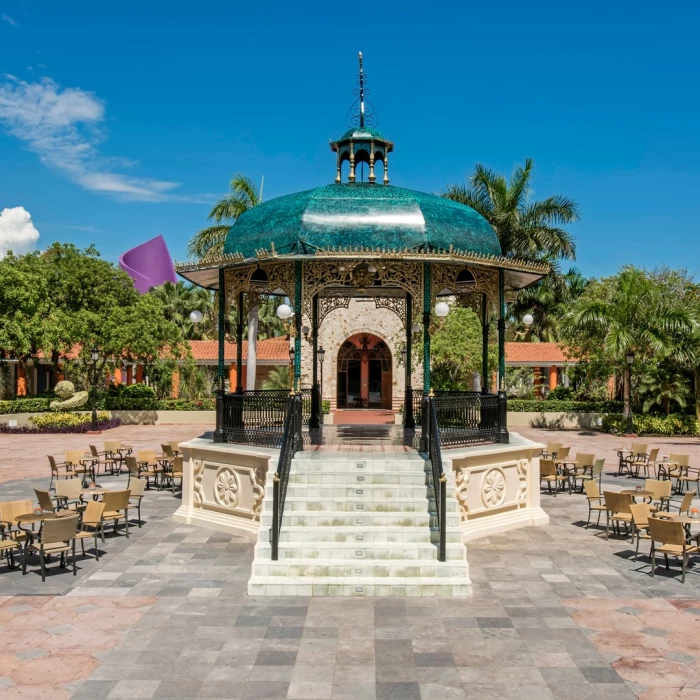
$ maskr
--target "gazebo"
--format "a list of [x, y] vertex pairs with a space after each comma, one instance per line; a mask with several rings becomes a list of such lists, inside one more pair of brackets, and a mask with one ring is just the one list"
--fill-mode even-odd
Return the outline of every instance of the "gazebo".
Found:
[[[407, 377], [402, 421], [408, 430], [423, 422], [420, 448], [427, 451], [429, 403], [434, 401], [438, 419], [443, 415], [443, 442], [456, 445], [477, 442], [508, 442], [505, 386], [505, 296], [534, 282], [549, 271], [546, 264], [503, 256], [497, 236], [487, 221], [475, 210], [442, 197], [390, 185], [388, 161], [395, 145], [374, 127], [374, 111], [369, 103], [360, 53], [357, 100], [349, 113], [352, 127], [329, 145], [337, 157], [334, 183], [269, 200], [242, 214], [229, 231], [223, 256], [177, 266], [178, 273], [193, 283], [219, 292], [218, 323], [219, 363], [215, 441], [281, 446], [287, 401], [286, 392], [244, 391], [240, 383], [242, 336], [247, 311], [272, 295], [286, 297], [277, 314], [290, 321], [294, 375], [293, 390], [301, 396], [302, 419], [312, 430], [320, 427], [323, 421], [318, 373], [318, 329], [333, 310], [347, 308], [350, 298], [373, 299], [377, 308], [385, 308], [399, 316], [405, 330], [404, 366]], [[446, 297], [471, 306], [481, 315], [483, 338], [482, 392], [431, 392], [430, 341], [438, 320], [449, 312]], [[238, 386], [225, 393], [225, 318], [232, 303], [237, 307], [236, 345]], [[498, 387], [489, 387], [488, 352], [489, 327], [495, 318], [498, 330]], [[301, 388], [302, 344], [302, 328], [311, 341], [312, 387]], [[413, 388], [411, 377], [412, 355], [417, 340], [422, 344], [423, 386]]]

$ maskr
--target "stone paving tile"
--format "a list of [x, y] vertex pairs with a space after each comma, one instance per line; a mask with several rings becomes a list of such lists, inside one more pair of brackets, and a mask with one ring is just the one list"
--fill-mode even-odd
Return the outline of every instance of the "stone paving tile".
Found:
[[[144, 526], [131, 528], [131, 538], [109, 536], [100, 561], [80, 558], [77, 578], [57, 570], [43, 586], [37, 574], [24, 576], [0, 564], [0, 595], [15, 596], [0, 599], [0, 628], [15, 616], [37, 621], [18, 627], [9, 649], [6, 635], [0, 635], [0, 677], [12, 679], [20, 665], [42, 662], [56, 653], [92, 659], [97, 666], [89, 679], [77, 684], [67, 666], [61, 683], [33, 685], [53, 698], [113, 698], [139, 687], [151, 697], [232, 698], [425, 698], [624, 699], [638, 696], [643, 700], [695, 697], [700, 654], [695, 625], [700, 623], [700, 576], [692, 565], [684, 586], [672, 572], [651, 578], [646, 554], [633, 563], [629, 540], [613, 537], [607, 542], [596, 528], [585, 529], [587, 507], [581, 495], [543, 495], [543, 506], [552, 519], [548, 527], [524, 529], [471, 543], [467, 549], [474, 596], [466, 599], [397, 599], [248, 598], [246, 591], [254, 541], [250, 535], [233, 536], [171, 522], [171, 516], [180, 500], [168, 492], [150, 491], [143, 501]], [[32, 487], [46, 487], [44, 478], [3, 483], [0, 499], [33, 496]], [[619, 440], [596, 434], [591, 451], [606, 455]], [[617, 489], [636, 482], [606, 474], [604, 486]], [[569, 444], [587, 446], [588, 435], [567, 434]], [[17, 687], [0, 688], [0, 700], [15, 697]], [[123, 622], [116, 635], [99, 624], [102, 615], [109, 625]], [[108, 487], [118, 487], [123, 481], [108, 476]], [[648, 660], [640, 676], [639, 657]]]

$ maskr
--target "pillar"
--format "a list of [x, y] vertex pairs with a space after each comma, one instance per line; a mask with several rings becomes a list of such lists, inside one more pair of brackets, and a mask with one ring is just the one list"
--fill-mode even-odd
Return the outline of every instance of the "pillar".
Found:
[[355, 182], [356, 178], [355, 169], [355, 160], [354, 145], [353, 141], [350, 141], [350, 162], [349, 179], [348, 177], [349, 182]]
[[236, 355], [237, 381], [235, 393], [243, 393], [242, 361], [243, 345], [243, 331], [244, 293], [240, 291], [238, 295], [237, 312], [236, 341]]
[[137, 365], [136, 366], [136, 383], [143, 383], [144, 380], [143, 375], [143, 366], [139, 364]]
[[535, 367], [533, 370], [533, 381], [535, 397], [538, 400], [542, 399], [542, 377], [541, 368]]
[[419, 451], [428, 453], [429, 447], [428, 439], [430, 414], [429, 409], [429, 397], [431, 385], [430, 370], [430, 335], [429, 331], [431, 315], [431, 268], [429, 262], [423, 262], [423, 389], [421, 431], [421, 436], [419, 444]]
[[549, 387], [550, 391], [556, 388], [558, 384], [558, 374], [556, 365], [549, 368]]
[[113, 378], [113, 383], [115, 386], [119, 386], [123, 383], [123, 379], [122, 370], [120, 367], [116, 367], [114, 371]]
[[295, 260], [295, 297], [294, 301], [295, 323], [295, 328], [296, 332], [294, 342], [295, 349], [294, 364], [294, 391], [297, 392], [300, 388], [299, 384], [301, 375], [301, 347], [302, 307], [302, 260]]
[[218, 353], [217, 379], [216, 402], [216, 426], [213, 438], [215, 443], [221, 443], [225, 442], [224, 424], [224, 404], [225, 392], [224, 385], [225, 363], [225, 317], [226, 307], [225, 270], [223, 267], [219, 267], [218, 274]]
[[312, 301], [312, 327], [311, 331], [312, 335], [312, 384], [311, 407], [311, 414], [309, 424], [309, 428], [319, 428], [321, 423], [321, 390], [318, 379], [318, 294], [314, 294]]
[[171, 381], [171, 387], [170, 398], [175, 399], [179, 398], [180, 375], [179, 370], [175, 370], [172, 374]]
[[487, 295], [482, 292], [482, 306], [481, 310], [482, 332], [482, 364], [481, 381], [482, 381], [481, 394], [489, 394], [491, 385], [489, 373], [489, 336], [490, 326], [488, 316], [488, 302]]
[[506, 313], [505, 296], [505, 285], [504, 270], [499, 268], [499, 308], [498, 331], [499, 376], [498, 399], [498, 413], [499, 417], [498, 440], [499, 443], [509, 443], [509, 438], [507, 428], [507, 407], [505, 377], [505, 317]]
[[369, 166], [369, 174], [368, 181], [373, 184], [376, 180], [375, 169], [375, 146], [374, 141], [370, 141]]
[[412, 368], [412, 297], [410, 293], [406, 293], [406, 315], [405, 319], [406, 341], [405, 391], [404, 406], [404, 427], [408, 429], [415, 429], [415, 419], [413, 411], [413, 400], [412, 377], [411, 366]]
[[133, 382], [133, 365], [131, 364], [127, 364], [126, 373], [126, 384], [127, 386], [132, 384]]
[[229, 367], [229, 390], [232, 391], [237, 385], [237, 380], [238, 374], [235, 362], [232, 362]]

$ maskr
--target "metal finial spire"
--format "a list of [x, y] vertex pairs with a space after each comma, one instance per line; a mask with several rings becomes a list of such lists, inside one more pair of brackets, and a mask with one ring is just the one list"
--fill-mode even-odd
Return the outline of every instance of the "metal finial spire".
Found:
[[359, 89], [360, 111], [360, 127], [364, 128], [365, 115], [364, 92], [364, 85], [363, 62], [362, 51], [358, 52], [359, 70]]
[[346, 122], [350, 127], [357, 126], [361, 128], [368, 127], [376, 125], [377, 120], [373, 106], [368, 98], [370, 91], [366, 86], [368, 79], [363, 70], [363, 57], [362, 52], [358, 52], [359, 72], [357, 79], [358, 88], [357, 86], [353, 93], [357, 98], [351, 107], [346, 117]]

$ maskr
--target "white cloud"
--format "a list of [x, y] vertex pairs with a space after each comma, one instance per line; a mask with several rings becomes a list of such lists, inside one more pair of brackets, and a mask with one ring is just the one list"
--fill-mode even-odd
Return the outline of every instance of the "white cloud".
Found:
[[145, 201], [198, 200], [170, 193], [179, 183], [136, 177], [114, 172], [114, 166], [127, 167], [135, 163], [124, 158], [104, 157], [97, 147], [104, 135], [100, 127], [105, 118], [105, 103], [92, 93], [78, 88], [63, 88], [48, 77], [31, 84], [6, 74], [4, 82], [0, 82], [0, 121], [12, 135], [27, 143], [45, 165], [61, 170], [74, 182], [88, 190], [107, 194], [122, 199]]
[[0, 258], [4, 257], [10, 249], [15, 253], [22, 253], [32, 249], [39, 237], [39, 232], [32, 222], [30, 213], [21, 207], [5, 208], [0, 213]]
[[16, 27], [18, 26], [18, 22], [11, 17], [5, 14], [2, 15], [2, 20], [10, 24], [11, 26]]

